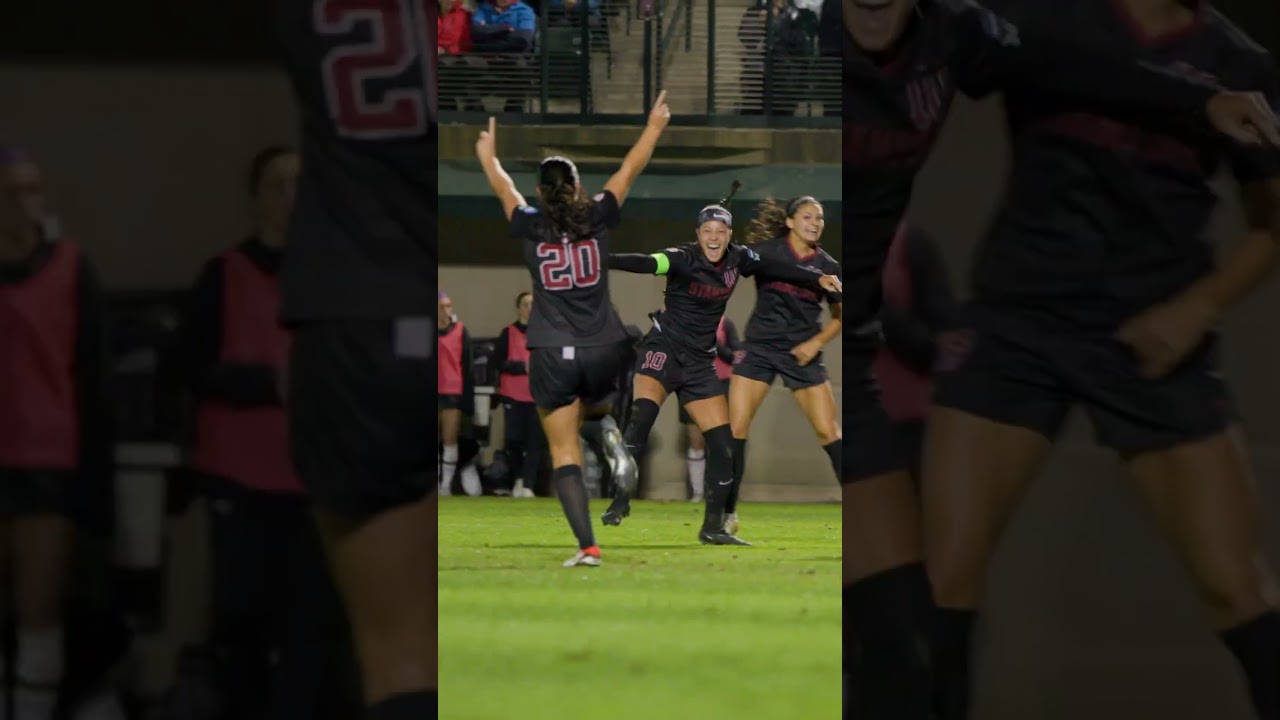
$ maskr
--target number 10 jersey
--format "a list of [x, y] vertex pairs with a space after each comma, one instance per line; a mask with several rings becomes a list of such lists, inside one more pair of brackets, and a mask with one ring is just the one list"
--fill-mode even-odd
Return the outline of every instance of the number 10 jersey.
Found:
[[282, 317], [289, 324], [328, 319], [432, 316], [436, 311], [437, 214], [436, 31], [437, 0], [272, 0], [276, 34], [296, 97], [301, 125], [302, 171], [282, 271]]
[[620, 208], [614, 195], [606, 190], [593, 197], [591, 203], [591, 237], [573, 240], [563, 237], [553, 228], [549, 219], [536, 208], [526, 206], [515, 209], [511, 219], [511, 235], [524, 243], [524, 257], [533, 282], [534, 297], [527, 335], [527, 348], [592, 347], [618, 344], [629, 337], [611, 302], [607, 264], [611, 232], [620, 222]]

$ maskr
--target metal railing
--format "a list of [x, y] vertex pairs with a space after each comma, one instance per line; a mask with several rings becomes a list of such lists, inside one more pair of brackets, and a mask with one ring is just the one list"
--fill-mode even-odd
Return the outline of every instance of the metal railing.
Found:
[[[781, 0], [570, 0], [570, 6], [543, 0], [533, 38], [493, 37], [492, 30], [465, 52], [440, 56], [439, 84], [442, 122], [482, 122], [488, 115], [499, 114], [503, 123], [578, 124], [632, 123], [645, 115], [658, 91], [666, 89], [674, 124], [758, 127], [837, 127], [840, 117], [842, 96], [839, 32], [823, 32], [817, 14]], [[823, 41], [833, 35], [838, 42]]]

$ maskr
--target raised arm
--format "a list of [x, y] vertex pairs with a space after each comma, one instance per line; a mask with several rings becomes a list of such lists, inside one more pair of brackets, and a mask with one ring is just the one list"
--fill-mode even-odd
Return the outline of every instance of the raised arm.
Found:
[[516, 208], [521, 207], [527, 204], [523, 195], [519, 192], [510, 176], [502, 167], [496, 156], [496, 119], [490, 117], [488, 131], [482, 131], [476, 143], [476, 154], [492, 190], [502, 204], [504, 218], [509, 220]]
[[659, 95], [649, 116], [647, 124], [639, 139], [623, 160], [621, 167], [605, 184], [605, 189], [611, 191], [620, 206], [624, 203], [632, 184], [649, 163], [657, 143], [670, 118], [670, 112], [665, 100], [665, 89]]

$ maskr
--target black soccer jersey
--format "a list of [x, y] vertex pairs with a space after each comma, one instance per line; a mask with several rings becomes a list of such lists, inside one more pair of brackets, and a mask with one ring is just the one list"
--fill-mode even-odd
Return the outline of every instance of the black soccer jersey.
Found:
[[694, 354], [712, 355], [715, 351], [717, 329], [733, 291], [740, 279], [766, 271], [773, 277], [817, 290], [820, 273], [792, 260], [765, 259], [752, 248], [730, 242], [720, 263], [711, 263], [696, 242], [666, 249], [651, 255], [610, 255], [610, 267], [633, 272], [653, 273], [667, 276], [664, 308], [654, 316], [655, 327], [680, 348]]
[[297, 99], [301, 121], [302, 170], [282, 273], [283, 316], [288, 323], [329, 318], [423, 316], [434, 314], [436, 285], [437, 140], [434, 68], [437, 3], [433, 0], [271, 0], [283, 60]]
[[[1215, 250], [1207, 231], [1218, 198], [1208, 182], [1224, 164], [1243, 182], [1280, 177], [1280, 154], [1273, 149], [1248, 148], [1176, 125], [1161, 115], [1106, 111], [1051, 94], [1021, 90], [1005, 94], [1013, 141], [1013, 167], [1005, 199], [975, 265], [975, 297], [982, 302], [1012, 305], [1065, 318], [1078, 326], [1107, 331], [1144, 308], [1169, 298], [1214, 268]], [[1231, 89], [1263, 91], [1280, 108], [1280, 79], [1273, 58], [1217, 12], [1203, 6], [1192, 26], [1162, 37], [1147, 36], [1121, 5], [1107, 0], [1078, 0], [1055, 14], [1059, 23], [1091, 32], [1143, 63], [1210, 78]]]
[[[745, 337], [748, 342], [767, 344], [789, 349], [812, 338], [822, 329], [822, 301], [832, 304], [841, 302], [841, 294], [827, 292], [809, 285], [798, 285], [774, 276], [767, 266], [756, 273], [757, 297], [756, 304], [747, 326]], [[795, 264], [819, 273], [839, 276], [841, 272], [840, 264], [819, 247], [806, 256], [798, 255], [785, 237], [753, 245], [753, 249], [771, 265]]]
[[846, 32], [844, 40], [844, 89], [843, 160], [846, 182], [844, 268], [849, 271], [844, 328], [846, 341], [868, 339], [881, 302], [880, 272], [893, 238], [910, 201], [914, 181], [931, 150], [957, 90], [977, 97], [1005, 87], [1044, 86], [1118, 107], [1147, 107], [1187, 115], [1201, 109], [1213, 92], [1206, 84], [1157, 68], [1145, 67], [1082, 34], [1065, 33], [1047, 17], [1030, 28], [1014, 24], [968, 0], [921, 0], [907, 39], [892, 61], [866, 56]]
[[573, 241], [558, 232], [538, 209], [527, 206], [516, 208], [511, 219], [511, 237], [523, 241], [523, 254], [532, 279], [534, 298], [527, 338], [527, 347], [591, 347], [617, 344], [627, 338], [626, 330], [611, 303], [606, 262], [611, 242], [611, 232], [620, 222], [620, 208], [614, 195], [606, 189], [592, 198], [591, 219], [592, 237]]

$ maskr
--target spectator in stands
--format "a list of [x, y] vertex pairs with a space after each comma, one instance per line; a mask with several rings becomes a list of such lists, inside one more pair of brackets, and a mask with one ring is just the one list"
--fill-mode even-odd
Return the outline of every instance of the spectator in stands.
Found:
[[546, 448], [546, 440], [536, 406], [530, 393], [528, 367], [529, 351], [526, 345], [527, 325], [530, 319], [533, 294], [525, 290], [516, 297], [517, 320], [504, 328], [498, 338], [495, 355], [500, 371], [497, 397], [504, 407], [504, 446], [514, 479], [512, 497], [536, 497], [542, 461]]
[[247, 187], [253, 206], [253, 227], [247, 239], [210, 259], [204, 266], [185, 308], [178, 348], [183, 377], [196, 402], [195, 439], [191, 464], [209, 500], [212, 606], [210, 644], [226, 718], [282, 717], [337, 718], [353, 716], [342, 712], [340, 690], [351, 664], [345, 663], [343, 613], [302, 486], [290, 459], [282, 390], [290, 336], [279, 324], [279, 266], [299, 168], [298, 154], [283, 145], [262, 149], [250, 163]]
[[741, 81], [743, 97], [739, 112], [743, 114], [763, 114], [766, 93], [766, 75], [773, 91], [770, 114], [794, 115], [799, 103], [808, 95], [809, 74], [813, 66], [812, 60], [817, 54], [818, 18], [814, 11], [798, 7], [793, 0], [772, 0], [762, 0], [746, 11], [739, 27], [739, 41], [748, 49], [743, 58]]
[[[537, 27], [537, 15], [531, 7], [521, 0], [487, 0], [476, 8], [471, 20], [472, 55], [467, 57], [468, 73], [473, 76], [467, 84], [470, 94], [464, 101], [465, 110], [482, 111], [480, 95], [489, 94], [501, 97], [504, 103], [504, 112], [522, 112], [524, 105], [527, 79], [531, 79], [532, 68], [529, 58], [533, 51]], [[493, 92], [485, 93], [484, 88], [491, 88]]]
[[[548, 0], [547, 21], [549, 25], [576, 25], [582, 5], [581, 0]], [[589, 24], [596, 25], [603, 22], [602, 5], [602, 0], [587, 0], [586, 4]]]
[[[819, 16], [818, 40], [819, 54], [823, 66], [818, 73], [825, 77], [830, 74], [825, 71], [828, 67], [833, 69], [840, 66], [844, 33], [842, 24], [841, 5], [837, 0], [827, 0], [823, 3]], [[824, 117], [838, 117], [842, 115], [842, 102], [824, 102]], [[834, 93], [843, 92], [840, 84], [836, 82]]]
[[471, 48], [471, 14], [466, 8], [463, 0], [448, 0], [448, 6], [438, 17], [438, 52], [441, 57], [469, 52]]
[[14, 643], [5, 659], [12, 678], [12, 716], [16, 720], [49, 720], [74, 658], [67, 657], [63, 629], [67, 626], [68, 586], [76, 540], [111, 527], [114, 483], [113, 410], [109, 389], [111, 373], [106, 333], [106, 304], [95, 271], [76, 243], [50, 233], [42, 174], [37, 164], [22, 150], [0, 146], [0, 368], [0, 494], [0, 541], [6, 549], [5, 601], [14, 623]]

